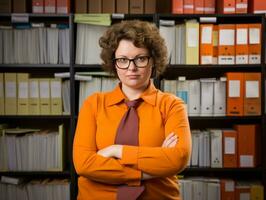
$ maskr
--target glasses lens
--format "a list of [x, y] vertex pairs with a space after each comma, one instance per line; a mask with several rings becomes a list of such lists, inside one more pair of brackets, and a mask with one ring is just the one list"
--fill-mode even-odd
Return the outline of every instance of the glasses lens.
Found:
[[147, 56], [139, 56], [141, 57], [136, 57], [134, 60], [135, 65], [138, 67], [146, 67], [147, 66], [149, 61], [149, 57]]
[[129, 61], [130, 63], [129, 59], [125, 58], [119, 58], [115, 59], [115, 61], [116, 65], [120, 68], [127, 68], [129, 65]]

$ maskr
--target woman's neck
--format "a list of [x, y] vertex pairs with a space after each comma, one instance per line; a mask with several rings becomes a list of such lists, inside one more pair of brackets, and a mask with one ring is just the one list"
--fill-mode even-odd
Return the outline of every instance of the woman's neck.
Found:
[[139, 88], [132, 88], [127, 86], [123, 84], [122, 84], [121, 88], [126, 97], [130, 100], [134, 100], [139, 98], [144, 91], [145, 91], [148, 86], [149, 85]]

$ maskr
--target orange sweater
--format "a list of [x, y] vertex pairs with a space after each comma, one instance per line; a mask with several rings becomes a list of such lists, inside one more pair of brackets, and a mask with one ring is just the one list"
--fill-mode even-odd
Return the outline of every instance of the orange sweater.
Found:
[[[125, 104], [120, 102], [126, 98], [118, 85], [113, 91], [105, 93], [97, 93], [87, 98], [80, 111], [74, 140], [73, 153], [74, 166], [79, 176], [78, 181], [79, 190], [78, 195], [78, 200], [89, 200], [87, 199], [100, 200], [102, 199], [111, 200], [116, 200], [117, 185], [121, 184], [136, 185], [140, 185], [141, 175], [141, 171], [159, 177], [141, 182], [145, 185], [145, 190], [140, 199], [145, 199], [160, 200], [164, 199], [171, 200], [180, 200], [180, 195], [178, 185], [175, 175], [185, 168], [190, 157], [191, 149], [191, 137], [188, 119], [183, 102], [178, 98], [171, 94], [163, 93], [155, 88], [152, 82], [140, 97], [144, 100], [137, 109], [139, 117], [139, 146], [123, 146], [122, 159], [106, 158], [97, 154], [98, 150], [114, 144], [115, 137], [118, 125], [127, 108]], [[179, 140], [176, 146], [172, 148], [163, 148], [161, 146], [166, 136], [172, 132], [174, 132], [179, 136]]]

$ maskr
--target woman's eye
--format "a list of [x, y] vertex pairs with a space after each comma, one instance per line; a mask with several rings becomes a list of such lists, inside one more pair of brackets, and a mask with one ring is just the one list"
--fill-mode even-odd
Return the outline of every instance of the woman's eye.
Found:
[[139, 57], [138, 56], [137, 61], [141, 62], [145, 61], [146, 57]]
[[123, 63], [125, 63], [129, 60], [125, 58], [120, 58], [119, 60], [118, 58], [118, 62]]

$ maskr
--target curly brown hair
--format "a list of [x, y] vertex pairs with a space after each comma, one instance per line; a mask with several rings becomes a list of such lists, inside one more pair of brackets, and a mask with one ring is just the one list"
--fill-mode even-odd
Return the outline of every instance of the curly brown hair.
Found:
[[157, 76], [163, 73], [168, 63], [167, 54], [167, 50], [164, 39], [161, 36], [158, 29], [155, 24], [150, 22], [137, 20], [127, 20], [115, 24], [110, 27], [99, 40], [99, 44], [102, 49], [100, 56], [103, 61], [102, 67], [107, 71], [115, 75], [117, 75], [115, 66], [113, 62], [116, 50], [121, 40], [124, 39], [132, 41], [136, 47], [141, 48], [147, 48], [150, 54], [153, 59], [154, 66], [153, 76]]

